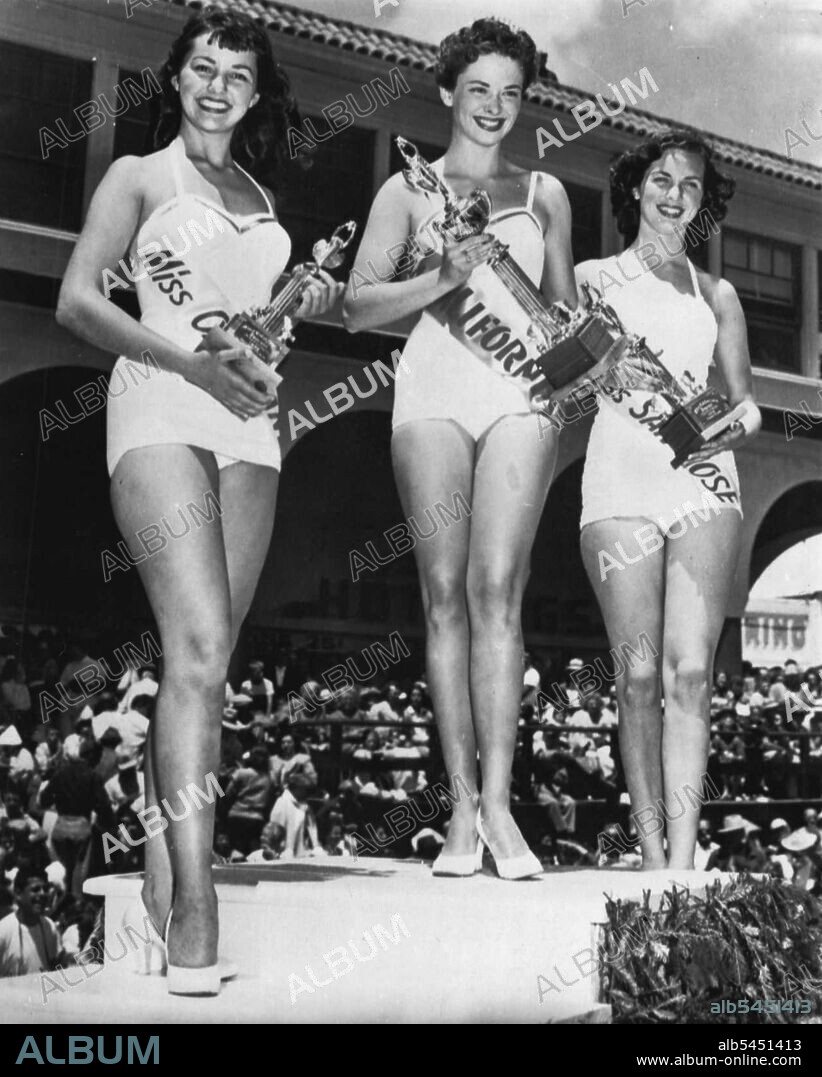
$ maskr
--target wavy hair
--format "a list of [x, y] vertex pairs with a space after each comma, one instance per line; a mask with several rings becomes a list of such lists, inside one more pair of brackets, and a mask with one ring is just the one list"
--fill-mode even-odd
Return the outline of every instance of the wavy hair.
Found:
[[698, 154], [704, 161], [703, 199], [698, 214], [685, 230], [685, 246], [690, 249], [699, 246], [704, 238], [694, 227], [706, 211], [717, 224], [727, 216], [727, 204], [733, 196], [736, 185], [734, 180], [720, 172], [715, 162], [715, 150], [699, 131], [679, 126], [667, 129], [624, 152], [613, 161], [610, 170], [611, 206], [618, 230], [630, 245], [638, 234], [640, 216], [639, 201], [633, 197], [633, 190], [640, 186], [651, 164], [661, 158], [669, 149], [679, 149]]
[[444, 38], [440, 45], [434, 72], [436, 83], [445, 90], [451, 91], [455, 88], [458, 76], [482, 55], [497, 54], [516, 60], [522, 69], [523, 77], [523, 93], [536, 78], [538, 69], [537, 51], [534, 41], [525, 31], [512, 29], [505, 21], [490, 17], [476, 20], [470, 27], [466, 26]]
[[192, 16], [173, 43], [168, 57], [159, 73], [161, 90], [151, 145], [154, 150], [170, 145], [179, 132], [182, 112], [179, 95], [171, 80], [178, 76], [188, 57], [194, 40], [207, 33], [209, 42], [234, 52], [251, 51], [257, 56], [257, 89], [259, 101], [247, 112], [234, 131], [230, 146], [232, 157], [258, 179], [264, 179], [273, 186], [280, 184], [288, 162], [287, 143], [289, 129], [300, 125], [300, 116], [288, 76], [275, 59], [269, 38], [264, 28], [248, 16], [209, 6]]

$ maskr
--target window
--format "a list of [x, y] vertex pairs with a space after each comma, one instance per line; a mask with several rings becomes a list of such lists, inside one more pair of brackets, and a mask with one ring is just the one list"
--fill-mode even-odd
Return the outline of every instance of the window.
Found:
[[[312, 165], [303, 171], [297, 161], [291, 168], [277, 199], [278, 216], [292, 240], [292, 262], [310, 259], [313, 245], [320, 239], [328, 239], [334, 229], [349, 219], [353, 219], [359, 228], [351, 250], [355, 250], [370, 209], [373, 191], [372, 182], [375, 136], [373, 131], [353, 126], [336, 133], [326, 141], [318, 143], [311, 156]], [[328, 126], [321, 117], [312, 120], [314, 131], [326, 131]]]
[[146, 99], [153, 91], [153, 87], [147, 83], [145, 73], [120, 69], [117, 93], [112, 96], [112, 108], [119, 109], [126, 101], [130, 104], [122, 113], [114, 119], [115, 126], [113, 159], [123, 156], [143, 156], [152, 151], [149, 140], [154, 120], [154, 112], [151, 107], [159, 102], [159, 93], [156, 101]]
[[[75, 138], [81, 129], [73, 110], [91, 99], [92, 63], [0, 40], [0, 105], [3, 121], [0, 131], [0, 217], [78, 232], [81, 224], [83, 190], [87, 144], [85, 138]], [[41, 132], [46, 127], [51, 137], [45, 136], [46, 146], [41, 151]], [[58, 119], [75, 141], [71, 141], [61, 134]]]
[[574, 264], [601, 257], [601, 237], [602, 233], [601, 206], [601, 191], [565, 181], [564, 186], [570, 202], [572, 214], [572, 251]]
[[734, 230], [725, 230], [723, 234], [723, 274], [736, 288], [745, 312], [752, 363], [765, 368], [800, 371], [799, 331], [801, 315], [800, 251], [797, 247]]

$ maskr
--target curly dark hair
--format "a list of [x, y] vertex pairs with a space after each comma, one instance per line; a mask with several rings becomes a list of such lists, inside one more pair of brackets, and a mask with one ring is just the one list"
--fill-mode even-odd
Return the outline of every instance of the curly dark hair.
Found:
[[637, 237], [640, 219], [639, 202], [632, 193], [641, 183], [651, 164], [661, 158], [668, 150], [676, 148], [699, 154], [704, 162], [704, 191], [699, 213], [685, 230], [685, 246], [689, 249], [699, 246], [704, 239], [695, 228], [703, 214], [707, 213], [717, 224], [727, 216], [727, 204], [734, 195], [736, 184], [732, 178], [721, 173], [715, 163], [715, 151], [701, 133], [691, 128], [678, 127], [667, 129], [645, 140], [632, 149], [624, 152], [613, 161], [610, 171], [611, 206], [618, 230], [630, 245]]
[[288, 76], [274, 58], [270, 40], [264, 28], [247, 16], [209, 6], [192, 16], [172, 45], [169, 56], [158, 74], [162, 91], [155, 109], [157, 114], [153, 130], [152, 149], [160, 149], [170, 144], [179, 132], [181, 117], [180, 93], [172, 86], [172, 78], [178, 75], [186, 61], [193, 41], [202, 34], [209, 34], [208, 42], [236, 52], [251, 51], [257, 55], [257, 88], [260, 98], [239, 123], [232, 136], [231, 152], [234, 159], [252, 174], [276, 187], [281, 182], [288, 158], [287, 134], [290, 127], [299, 127], [300, 117]]
[[458, 76], [481, 55], [497, 54], [514, 59], [519, 63], [523, 74], [523, 91], [536, 79], [538, 68], [537, 50], [534, 41], [525, 31], [512, 29], [505, 21], [490, 17], [476, 20], [470, 27], [464, 27], [444, 38], [440, 45], [434, 72], [437, 84], [450, 92], [455, 88]]

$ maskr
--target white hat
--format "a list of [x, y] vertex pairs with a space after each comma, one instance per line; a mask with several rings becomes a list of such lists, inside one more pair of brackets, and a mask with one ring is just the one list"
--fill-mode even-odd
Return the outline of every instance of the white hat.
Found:
[[539, 688], [541, 681], [539, 673], [535, 668], [532, 667], [525, 670], [523, 680], [523, 685], [526, 687], [530, 687]]
[[0, 735], [0, 746], [9, 747], [16, 747], [21, 745], [22, 741], [16, 728], [14, 725], [8, 725]]
[[790, 827], [787, 821], [780, 817], [773, 820], [770, 824], [770, 829], [773, 830], [781, 829], [785, 827]]
[[790, 852], [797, 853], [801, 853], [809, 851], [817, 845], [819, 839], [819, 835], [805, 828], [801, 828], [783, 838], [781, 843], [783, 848]]
[[80, 735], [73, 733], [67, 736], [64, 741], [62, 747], [63, 754], [66, 759], [80, 759], [81, 741]]

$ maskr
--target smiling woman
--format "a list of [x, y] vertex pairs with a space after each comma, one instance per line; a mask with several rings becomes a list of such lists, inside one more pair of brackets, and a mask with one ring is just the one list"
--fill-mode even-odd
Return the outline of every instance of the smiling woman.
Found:
[[[466, 519], [415, 547], [426, 620], [426, 666], [449, 779], [462, 775], [472, 793], [455, 806], [448, 839], [433, 868], [436, 875], [469, 876], [477, 870], [480, 829], [503, 878], [526, 878], [542, 871], [510, 814], [509, 790], [522, 684], [521, 605], [532, 545], [556, 461], [556, 432], [542, 438], [524, 386], [493, 365], [495, 350], [523, 346], [510, 338], [527, 333], [528, 325], [501, 327], [493, 312], [511, 298], [486, 265], [494, 237], [501, 240], [549, 304], [560, 299], [576, 306], [570, 247], [570, 209], [562, 185], [547, 174], [520, 169], [502, 155], [502, 143], [518, 119], [524, 91], [537, 75], [536, 47], [530, 36], [490, 17], [450, 34], [441, 44], [435, 74], [443, 105], [451, 111], [451, 138], [446, 154], [431, 166], [458, 196], [480, 187], [489, 193], [492, 208], [487, 233], [444, 245], [433, 223], [443, 209], [394, 174], [374, 202], [344, 303], [344, 321], [350, 330], [369, 328], [413, 314], [419, 317], [405, 348], [395, 382], [392, 453], [396, 480], [406, 517], [422, 519], [429, 505], [458, 496], [470, 510]], [[413, 250], [412, 270], [386, 279], [368, 271], [372, 264], [384, 265], [386, 251]], [[478, 752], [482, 768], [482, 796], [478, 795]]]
[[[182, 817], [167, 810], [177, 791], [218, 770], [222, 710], [228, 662], [253, 596], [271, 538], [280, 464], [275, 401], [259, 390], [235, 363], [252, 356], [240, 343], [220, 351], [202, 346], [204, 330], [252, 307], [264, 306], [290, 257], [291, 239], [277, 219], [273, 195], [254, 178], [276, 178], [285, 159], [287, 130], [298, 118], [288, 79], [275, 61], [266, 32], [249, 18], [208, 7], [187, 22], [161, 71], [162, 104], [153, 142], [158, 151], [144, 158], [122, 157], [112, 165], [96, 192], [62, 285], [57, 320], [102, 349], [122, 353], [114, 372], [149, 353], [159, 370], [126, 394], [108, 393], [108, 459], [114, 515], [132, 555], [138, 551], [139, 536], [179, 506], [216, 495], [221, 512], [213, 527], [191, 531], [138, 564], [161, 636], [163, 673], [146, 754], [146, 810], [165, 816], [161, 839], [147, 844], [142, 904], [127, 917], [142, 927], [147, 915], [155, 926], [144, 959], [158, 956], [172, 994], [214, 994], [237, 971], [218, 961], [217, 897], [210, 874], [214, 805]], [[100, 283], [128, 248], [142, 316], [138, 322], [108, 302]], [[341, 289], [323, 270], [307, 287], [296, 316], [308, 318], [328, 309]], [[192, 224], [204, 240], [191, 243]]]

